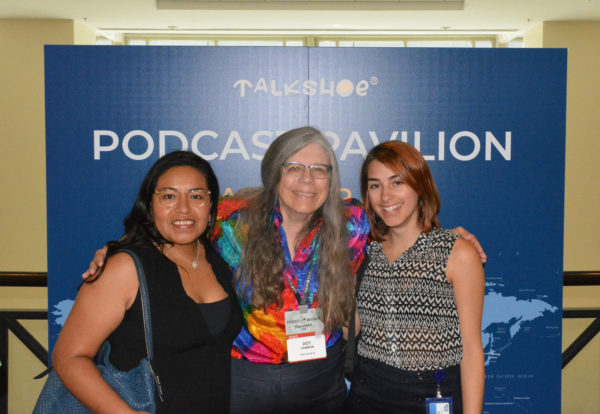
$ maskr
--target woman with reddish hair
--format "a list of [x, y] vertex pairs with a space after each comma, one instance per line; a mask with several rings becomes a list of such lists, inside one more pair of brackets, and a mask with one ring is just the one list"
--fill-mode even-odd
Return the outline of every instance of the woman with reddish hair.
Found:
[[368, 248], [366, 262], [357, 275], [357, 310], [360, 323], [360, 334], [357, 347], [358, 360], [346, 409], [351, 413], [423, 413], [427, 403], [453, 406], [453, 413], [481, 413], [484, 387], [484, 362], [481, 338], [481, 322], [484, 292], [484, 273], [478, 253], [471, 243], [440, 227], [437, 217], [440, 207], [440, 198], [427, 164], [420, 153], [410, 145], [399, 141], [389, 141], [376, 146], [368, 154], [361, 169], [361, 191], [364, 205], [371, 228], [372, 241]]

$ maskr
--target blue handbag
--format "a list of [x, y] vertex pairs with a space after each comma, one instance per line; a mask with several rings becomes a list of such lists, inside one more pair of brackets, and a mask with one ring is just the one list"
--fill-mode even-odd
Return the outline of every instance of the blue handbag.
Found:
[[[163, 400], [160, 382], [152, 367], [153, 352], [151, 323], [148, 290], [142, 264], [137, 255], [132, 251], [125, 249], [119, 251], [129, 254], [134, 260], [138, 276], [145, 336], [147, 358], [143, 358], [138, 366], [128, 371], [120, 371], [109, 362], [110, 348], [110, 343], [105, 341], [94, 360], [103, 378], [121, 397], [132, 409], [154, 413], [156, 409], [155, 404], [155, 389], [160, 400]], [[33, 414], [84, 413], [90, 413], [69, 391], [64, 385], [54, 370], [51, 370], [47, 380], [36, 403]]]

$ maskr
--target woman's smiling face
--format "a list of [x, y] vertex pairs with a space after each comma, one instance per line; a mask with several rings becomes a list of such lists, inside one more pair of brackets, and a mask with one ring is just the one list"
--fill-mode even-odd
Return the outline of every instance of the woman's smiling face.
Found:
[[412, 228], [419, 225], [418, 220], [419, 213], [418, 208], [419, 197], [416, 191], [407, 184], [402, 181], [399, 174], [378, 161], [374, 161], [369, 164], [367, 177], [368, 187], [367, 192], [370, 204], [375, 212], [390, 229], [395, 228], [409, 227]]
[[210, 215], [211, 203], [206, 179], [204, 175], [193, 167], [185, 166], [172, 167], [159, 177], [152, 200], [152, 214], [156, 228], [167, 241], [176, 244], [189, 244], [194, 242], [206, 229]]
[[[283, 170], [278, 188], [278, 192], [280, 207], [284, 220], [294, 218], [300, 220], [305, 220], [311, 217], [326, 201], [329, 193], [330, 178], [313, 178], [309, 168], [305, 168], [300, 176], [294, 176]], [[320, 164], [330, 166], [331, 163], [325, 150], [318, 143], [313, 143], [306, 146], [289, 157], [285, 162], [295, 162], [308, 167], [316, 164]]]

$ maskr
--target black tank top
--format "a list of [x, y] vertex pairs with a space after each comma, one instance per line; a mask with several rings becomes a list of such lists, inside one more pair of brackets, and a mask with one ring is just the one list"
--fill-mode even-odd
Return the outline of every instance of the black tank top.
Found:
[[[226, 263], [206, 244], [206, 256], [219, 282], [229, 296], [227, 300], [221, 301], [211, 310], [205, 311], [185, 293], [176, 265], [160, 253], [153, 245], [149, 244], [128, 247], [141, 257], [148, 285], [154, 344], [154, 365], [162, 383], [165, 400], [162, 404], [157, 401], [157, 413], [176, 413], [197, 412], [200, 406], [205, 413], [228, 413], [230, 390], [230, 355], [232, 342], [239, 332], [242, 324], [241, 312], [231, 282], [231, 273]], [[138, 365], [140, 360], [146, 356], [141, 310], [141, 302], [138, 294], [131, 308], [126, 311], [123, 321], [109, 337], [112, 349], [110, 360], [119, 370], [128, 370]]]
[[231, 310], [232, 312], [230, 301], [231, 299], [228, 295], [225, 299], [210, 303], [198, 303], [197, 305], [200, 312], [209, 329], [210, 334], [214, 336], [220, 333], [226, 328], [230, 318], [231, 318]]

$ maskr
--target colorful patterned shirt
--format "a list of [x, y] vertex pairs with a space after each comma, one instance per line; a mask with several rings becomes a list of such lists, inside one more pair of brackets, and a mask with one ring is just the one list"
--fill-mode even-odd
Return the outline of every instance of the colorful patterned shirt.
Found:
[[[283, 218], [277, 208], [273, 214], [273, 222], [278, 231], [284, 254], [285, 265], [283, 275], [284, 288], [282, 294], [281, 307], [274, 303], [267, 307], [258, 309], [252, 306], [242, 295], [238, 295], [245, 322], [240, 333], [233, 343], [232, 356], [239, 359], [244, 358], [254, 363], [279, 364], [287, 362], [287, 349], [284, 317], [285, 311], [298, 309], [298, 302], [294, 293], [289, 284], [290, 279], [301, 295], [315, 254], [315, 238], [322, 223], [318, 222], [305, 238], [300, 243], [293, 258], [289, 252], [286, 235], [282, 225]], [[219, 201], [218, 216], [213, 237], [213, 245], [222, 257], [235, 271], [240, 264], [241, 250], [246, 228], [238, 224], [238, 218], [247, 211], [248, 203], [245, 199], [225, 198]], [[351, 254], [351, 271], [355, 273], [363, 259], [369, 228], [366, 214], [357, 200], [350, 199], [345, 201], [345, 214], [348, 232], [348, 244]], [[319, 306], [316, 294], [318, 290], [318, 272], [313, 263], [309, 288], [308, 303], [310, 309]], [[326, 338], [326, 346], [331, 347], [342, 337], [341, 328], [328, 334]], [[237, 285], [238, 293], [242, 287]]]

